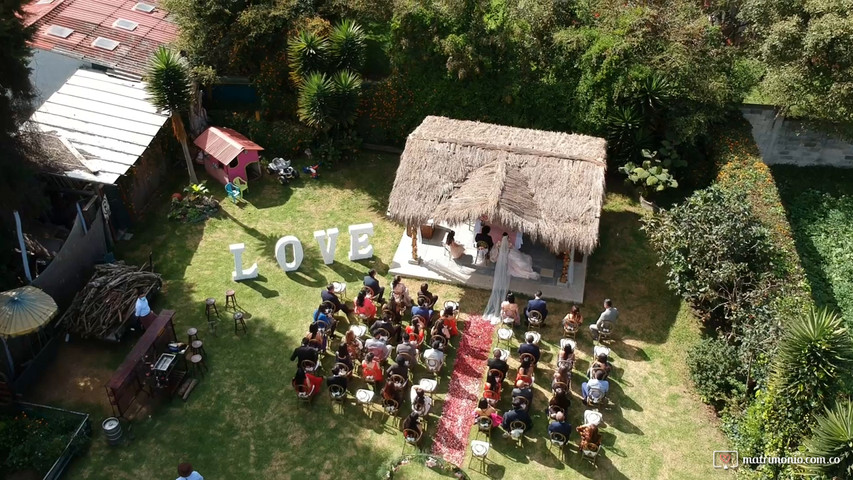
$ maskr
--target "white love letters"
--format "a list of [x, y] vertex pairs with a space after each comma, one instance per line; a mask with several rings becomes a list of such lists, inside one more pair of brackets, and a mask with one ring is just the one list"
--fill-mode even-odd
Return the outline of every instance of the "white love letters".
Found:
[[232, 280], [237, 281], [255, 278], [258, 276], [258, 268], [257, 263], [254, 263], [251, 268], [246, 270], [242, 269], [242, 254], [245, 249], [245, 244], [242, 243], [238, 244], [231, 244], [229, 248], [234, 257], [235, 265], [235, 269], [232, 273]]
[[[303, 247], [299, 239], [294, 236], [284, 236], [279, 239], [275, 247], [275, 257], [282, 270], [286, 272], [295, 271], [300, 267], [304, 257]], [[369, 238], [374, 234], [373, 223], [351, 225], [347, 228], [350, 235], [350, 247], [348, 257], [351, 261], [372, 258], [374, 250]], [[314, 232], [314, 237], [319, 247], [324, 263], [328, 265], [333, 264], [339, 230], [334, 228]], [[234, 255], [235, 269], [232, 273], [232, 279], [236, 281], [251, 279], [259, 275], [257, 263], [247, 270], [242, 269], [242, 255], [245, 249], [245, 243], [229, 245], [230, 252]], [[292, 250], [292, 260], [288, 261], [287, 256], [288, 245]]]

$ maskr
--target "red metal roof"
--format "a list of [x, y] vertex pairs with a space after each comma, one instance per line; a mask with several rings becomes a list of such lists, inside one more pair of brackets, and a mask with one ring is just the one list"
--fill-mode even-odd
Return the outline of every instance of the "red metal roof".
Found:
[[[177, 26], [170, 21], [167, 12], [158, 6], [157, 0], [140, 0], [156, 7], [152, 14], [133, 10], [136, 0], [55, 0], [51, 3], [39, 5], [35, 0], [24, 7], [24, 24], [29, 25], [35, 24], [37, 30], [32, 41], [33, 47], [85, 59], [96, 64], [139, 75], [143, 75], [151, 55], [160, 45], [173, 42], [178, 36]], [[111, 51], [91, 46], [97, 37], [103, 37], [120, 42], [118, 47]], [[73, 33], [65, 39], [45, 33], [53, 25], [74, 29]], [[138, 23], [137, 29], [130, 31], [113, 27], [113, 23], [120, 18]]]
[[245, 150], [254, 151], [260, 151], [264, 149], [246, 137], [232, 129], [223, 127], [209, 127], [196, 138], [194, 144], [217, 160], [224, 164], [228, 164], [236, 157]]

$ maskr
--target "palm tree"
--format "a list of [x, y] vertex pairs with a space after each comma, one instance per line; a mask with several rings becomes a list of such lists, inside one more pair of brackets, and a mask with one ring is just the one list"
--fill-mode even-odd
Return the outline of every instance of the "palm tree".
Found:
[[359, 104], [362, 81], [361, 77], [356, 73], [349, 70], [343, 70], [334, 74], [332, 78], [333, 87], [335, 95], [335, 122], [336, 126], [351, 126], [355, 120]]
[[364, 65], [366, 54], [366, 37], [361, 27], [355, 22], [351, 20], [345, 19], [334, 27], [329, 36], [329, 51], [337, 69], [359, 72]]
[[309, 126], [326, 132], [334, 125], [336, 117], [338, 117], [335, 86], [332, 80], [322, 73], [314, 72], [303, 79], [299, 92], [297, 113], [300, 120]]
[[824, 414], [816, 417], [816, 425], [812, 430], [812, 436], [804, 442], [802, 448], [804, 457], [829, 459], [835, 457], [840, 458], [841, 462], [837, 464], [805, 464], [800, 467], [805, 473], [817, 476], [821, 475], [831, 478], [853, 478], [853, 403], [849, 399], [845, 402], [841, 402], [831, 409], [827, 408]]
[[169, 110], [174, 135], [181, 144], [185, 158], [191, 184], [197, 184], [198, 182], [187, 144], [187, 136], [180, 113], [188, 109], [193, 96], [188, 69], [182, 58], [173, 51], [161, 46], [154, 54], [150, 62], [146, 76], [146, 91], [151, 95], [150, 100], [159, 110]]
[[302, 30], [288, 42], [288, 61], [291, 68], [291, 77], [295, 85], [299, 86], [310, 74], [315, 73], [324, 72], [326, 64], [326, 55], [328, 48], [328, 43], [327, 39], [307, 30]]

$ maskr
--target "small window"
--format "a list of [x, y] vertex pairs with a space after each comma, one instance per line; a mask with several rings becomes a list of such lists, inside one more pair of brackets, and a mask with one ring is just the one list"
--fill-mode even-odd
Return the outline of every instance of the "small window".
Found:
[[228, 164], [228, 168], [232, 169], [237, 167], [239, 165], [239, 161], [236, 157]]
[[54, 0], [38, 0], [36, 3], [36, 5], [44, 5], [53, 3]]
[[124, 19], [119, 19], [114, 22], [112, 26], [115, 28], [124, 29], [124, 30], [133, 31], [140, 25], [136, 22]]
[[136, 3], [132, 10], [135, 10], [140, 11], [146, 13], [152, 13], [155, 9], [156, 7], [147, 3], [139, 2], [140, 3]]
[[98, 37], [92, 42], [92, 46], [100, 48], [111, 51], [116, 49], [120, 42], [102, 37]]
[[51, 25], [47, 31], [47, 34], [65, 39], [69, 37], [75, 30], [68, 28], [56, 25]]

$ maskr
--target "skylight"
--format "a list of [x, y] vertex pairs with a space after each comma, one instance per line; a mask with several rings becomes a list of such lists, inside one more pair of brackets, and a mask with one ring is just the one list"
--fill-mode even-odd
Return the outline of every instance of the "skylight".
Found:
[[139, 2], [140, 3], [136, 3], [132, 10], [135, 10], [140, 11], [146, 13], [152, 13], [155, 9], [156, 7], [147, 3]]
[[69, 37], [75, 30], [68, 28], [56, 25], [51, 25], [48, 29], [46, 33], [50, 35], [65, 39]]
[[111, 51], [115, 49], [120, 43], [117, 41], [102, 37], [98, 37], [92, 42], [92, 46], [100, 48]]
[[136, 22], [124, 19], [119, 19], [114, 22], [112, 26], [115, 28], [124, 29], [124, 30], [133, 31], [140, 25]]
[[36, 3], [36, 5], [41, 5], [50, 4], [55, 0], [38, 0]]

